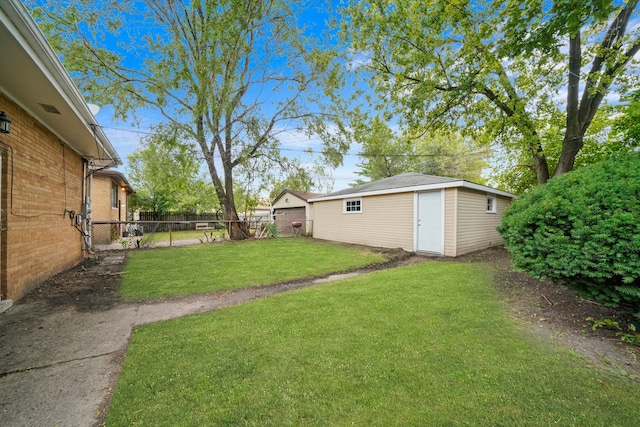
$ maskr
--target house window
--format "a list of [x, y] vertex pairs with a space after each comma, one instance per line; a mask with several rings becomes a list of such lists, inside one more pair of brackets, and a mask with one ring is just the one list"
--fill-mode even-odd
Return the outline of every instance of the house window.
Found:
[[344, 202], [344, 213], [357, 213], [361, 212], [362, 208], [362, 205], [361, 198], [356, 198], [358, 199], [346, 199]]
[[112, 208], [116, 209], [118, 206], [118, 186], [114, 183], [112, 183], [111, 192], [111, 204]]
[[488, 194], [487, 197], [487, 213], [495, 213], [496, 211], [496, 200], [495, 196]]

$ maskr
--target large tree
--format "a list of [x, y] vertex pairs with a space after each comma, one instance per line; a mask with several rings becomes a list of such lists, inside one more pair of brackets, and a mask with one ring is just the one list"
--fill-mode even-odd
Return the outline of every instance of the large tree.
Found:
[[313, 117], [311, 98], [319, 78], [330, 64], [316, 48], [316, 41], [308, 39], [296, 22], [301, 10], [299, 5], [283, 0], [148, 0], [133, 2], [78, 0], [50, 0], [33, 10], [81, 89], [95, 103], [113, 103], [117, 115], [124, 118], [134, 110], [145, 107], [160, 114], [196, 143], [209, 171], [225, 220], [233, 221], [230, 235], [233, 240], [245, 237], [245, 230], [239, 225], [234, 196], [234, 171], [277, 149], [276, 138], [279, 132]]
[[591, 0], [571, 1], [534, 0], [525, 2], [513, 0], [493, 1], [471, 0], [357, 0], [340, 10], [343, 17], [341, 33], [353, 56], [361, 55], [352, 68], [370, 80], [388, 114], [399, 115], [404, 125], [416, 133], [445, 124], [460, 125], [470, 136], [477, 132], [497, 143], [503, 154], [511, 157], [520, 168], [529, 168], [540, 184], [573, 168], [576, 157], [583, 147], [594, 117], [612, 89], [623, 91], [637, 81], [635, 57], [640, 47], [638, 25], [629, 28], [629, 22], [638, 17], [638, 0], [620, 1]]

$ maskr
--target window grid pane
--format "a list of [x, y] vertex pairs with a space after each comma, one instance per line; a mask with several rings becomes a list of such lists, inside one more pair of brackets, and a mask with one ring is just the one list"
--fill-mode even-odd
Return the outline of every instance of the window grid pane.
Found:
[[359, 200], [348, 200], [347, 199], [345, 208], [346, 212], [360, 212], [361, 210], [361, 201]]

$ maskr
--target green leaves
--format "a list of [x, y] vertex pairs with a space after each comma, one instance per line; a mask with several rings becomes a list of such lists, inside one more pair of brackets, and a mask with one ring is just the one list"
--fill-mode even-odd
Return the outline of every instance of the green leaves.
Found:
[[624, 306], [640, 313], [640, 178], [640, 154], [614, 156], [595, 165], [587, 166], [551, 180], [547, 184], [528, 193], [512, 204], [505, 214], [499, 230], [516, 266], [539, 278], [550, 278], [570, 285], [585, 295], [613, 306]]
[[[362, 103], [396, 118], [401, 129], [411, 134], [419, 134], [444, 126], [459, 127], [462, 134], [476, 139], [486, 138], [501, 149], [495, 181], [503, 187], [518, 192], [547, 181], [548, 177], [571, 170], [583, 139], [590, 145], [594, 144], [590, 129], [592, 121], [610, 89], [623, 90], [637, 82], [636, 64], [627, 62], [640, 46], [638, 30], [625, 33], [629, 16], [637, 17], [637, 1], [621, 2], [594, 0], [572, 2], [533, 0], [521, 1], [409, 0], [401, 2], [358, 0], [340, 10], [343, 20], [340, 33], [354, 56], [365, 55], [370, 59], [354, 69], [356, 75], [376, 92], [378, 99], [368, 99]], [[570, 40], [572, 48], [567, 52]]]

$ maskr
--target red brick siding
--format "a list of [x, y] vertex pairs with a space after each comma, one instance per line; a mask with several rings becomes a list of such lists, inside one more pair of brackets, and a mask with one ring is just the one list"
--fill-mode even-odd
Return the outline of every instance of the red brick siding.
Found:
[[17, 300], [48, 278], [82, 261], [82, 237], [65, 210], [80, 212], [82, 196], [83, 170], [83, 158], [69, 147], [61, 143], [56, 136], [33, 119], [28, 113], [0, 94], [0, 108], [12, 121], [11, 134], [0, 134], [2, 154], [2, 225], [5, 230], [1, 234], [1, 279], [2, 298]]

